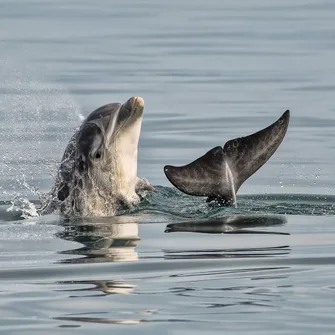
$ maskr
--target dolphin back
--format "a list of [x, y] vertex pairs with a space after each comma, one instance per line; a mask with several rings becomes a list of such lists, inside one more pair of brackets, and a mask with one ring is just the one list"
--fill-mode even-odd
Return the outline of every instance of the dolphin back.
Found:
[[268, 161], [280, 145], [287, 131], [290, 117], [290, 113], [288, 109], [278, 120], [269, 126], [251, 135], [230, 140], [223, 147], [219, 146], [215, 147], [199, 158], [187, 165], [178, 167], [169, 165], [164, 167], [164, 171], [169, 181], [177, 188], [186, 194], [198, 196], [208, 196], [207, 201], [216, 200], [227, 205], [236, 205], [236, 193], [242, 184]]

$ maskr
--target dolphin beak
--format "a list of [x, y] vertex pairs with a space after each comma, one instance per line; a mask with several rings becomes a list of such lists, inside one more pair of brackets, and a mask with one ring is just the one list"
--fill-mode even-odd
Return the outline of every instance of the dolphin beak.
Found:
[[135, 116], [140, 116], [143, 114], [144, 106], [144, 99], [141, 97], [132, 97], [124, 104], [124, 108], [129, 111], [128, 112], [130, 117]]
[[143, 110], [144, 108], [144, 99], [141, 97], [134, 97], [134, 108], [141, 109]]

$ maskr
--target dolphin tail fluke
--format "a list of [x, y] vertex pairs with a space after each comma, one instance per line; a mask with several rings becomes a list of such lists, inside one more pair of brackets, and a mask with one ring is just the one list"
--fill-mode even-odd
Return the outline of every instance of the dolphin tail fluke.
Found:
[[164, 172], [171, 183], [182, 192], [191, 195], [208, 197], [207, 201], [216, 200], [224, 204], [231, 205], [236, 205], [236, 193], [242, 184], [253, 174], [264, 165], [277, 149], [281, 143], [286, 133], [289, 123], [290, 113], [288, 109], [278, 120], [271, 125], [251, 135], [231, 140], [226, 143], [223, 148], [219, 146], [212, 149], [201, 157], [187, 165], [178, 167], [168, 165], [164, 167]]

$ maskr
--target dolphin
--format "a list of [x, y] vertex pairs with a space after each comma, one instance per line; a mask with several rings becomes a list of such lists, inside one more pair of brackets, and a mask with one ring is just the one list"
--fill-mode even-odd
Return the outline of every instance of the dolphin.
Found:
[[[65, 217], [106, 217], [118, 215], [122, 210], [131, 209], [138, 204], [148, 191], [156, 191], [148, 180], [137, 176], [137, 161], [138, 145], [141, 128], [144, 105], [144, 100], [140, 97], [132, 97], [124, 103], [111, 103], [103, 106], [91, 112], [71, 138], [64, 152], [53, 187], [47, 196], [39, 212], [42, 215], [51, 213], [57, 210]], [[290, 112], [287, 110], [280, 119], [268, 127], [258, 132], [248, 136], [234, 139], [227, 142], [224, 147], [218, 146], [212, 149], [201, 157], [187, 165], [178, 167], [166, 165], [164, 171], [169, 181], [177, 188], [186, 194], [198, 196], [207, 196], [207, 202], [215, 200], [220, 204], [236, 206], [236, 193], [243, 182], [259, 169], [274, 153], [282, 141], [286, 133], [289, 121]]]
[[198, 159], [184, 166], [179, 166], [165, 165], [164, 170], [165, 174], [169, 181], [179, 190], [187, 194], [197, 196], [207, 196], [207, 202], [214, 201], [220, 205], [237, 207], [236, 193], [244, 182], [267, 162], [277, 149], [283, 140], [288, 128], [290, 116], [290, 111], [286, 110], [278, 120], [269, 126], [255, 133], [245, 137], [236, 138], [229, 141], [222, 147], [216, 146]]
[[114, 216], [121, 210], [130, 208], [139, 203], [145, 191], [153, 191], [154, 187], [145, 179], [137, 177], [137, 161], [138, 145], [144, 107], [144, 100], [140, 97], [132, 97], [123, 104], [119, 103], [111, 103], [103, 106], [91, 112], [69, 141], [60, 164], [54, 185], [40, 211], [41, 215], [50, 213], [57, 209], [65, 216], [76, 217], [87, 217]]

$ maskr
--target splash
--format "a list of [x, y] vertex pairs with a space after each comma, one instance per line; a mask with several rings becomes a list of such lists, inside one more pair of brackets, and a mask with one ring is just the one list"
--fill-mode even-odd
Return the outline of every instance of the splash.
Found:
[[15, 194], [13, 200], [12, 198], [11, 203], [12, 205], [5, 211], [10, 212], [20, 212], [20, 216], [25, 219], [28, 219], [33, 217], [37, 217], [39, 216], [38, 211], [35, 205], [27, 199], [17, 194]]
[[63, 87], [46, 82], [37, 70], [7, 59], [2, 61], [0, 68], [0, 75], [2, 79], [0, 86], [0, 118], [5, 121], [0, 124], [0, 134], [2, 141], [0, 152], [0, 182], [4, 191], [2, 195], [7, 197], [11, 195], [12, 206], [7, 211], [14, 211], [21, 210], [24, 217], [38, 215], [35, 205], [28, 200], [36, 197], [41, 201], [45, 199], [46, 191], [50, 191], [52, 180], [51, 176], [55, 179], [58, 163], [53, 157], [61, 157], [67, 143], [77, 126], [84, 117], [78, 105], [73, 98]]

